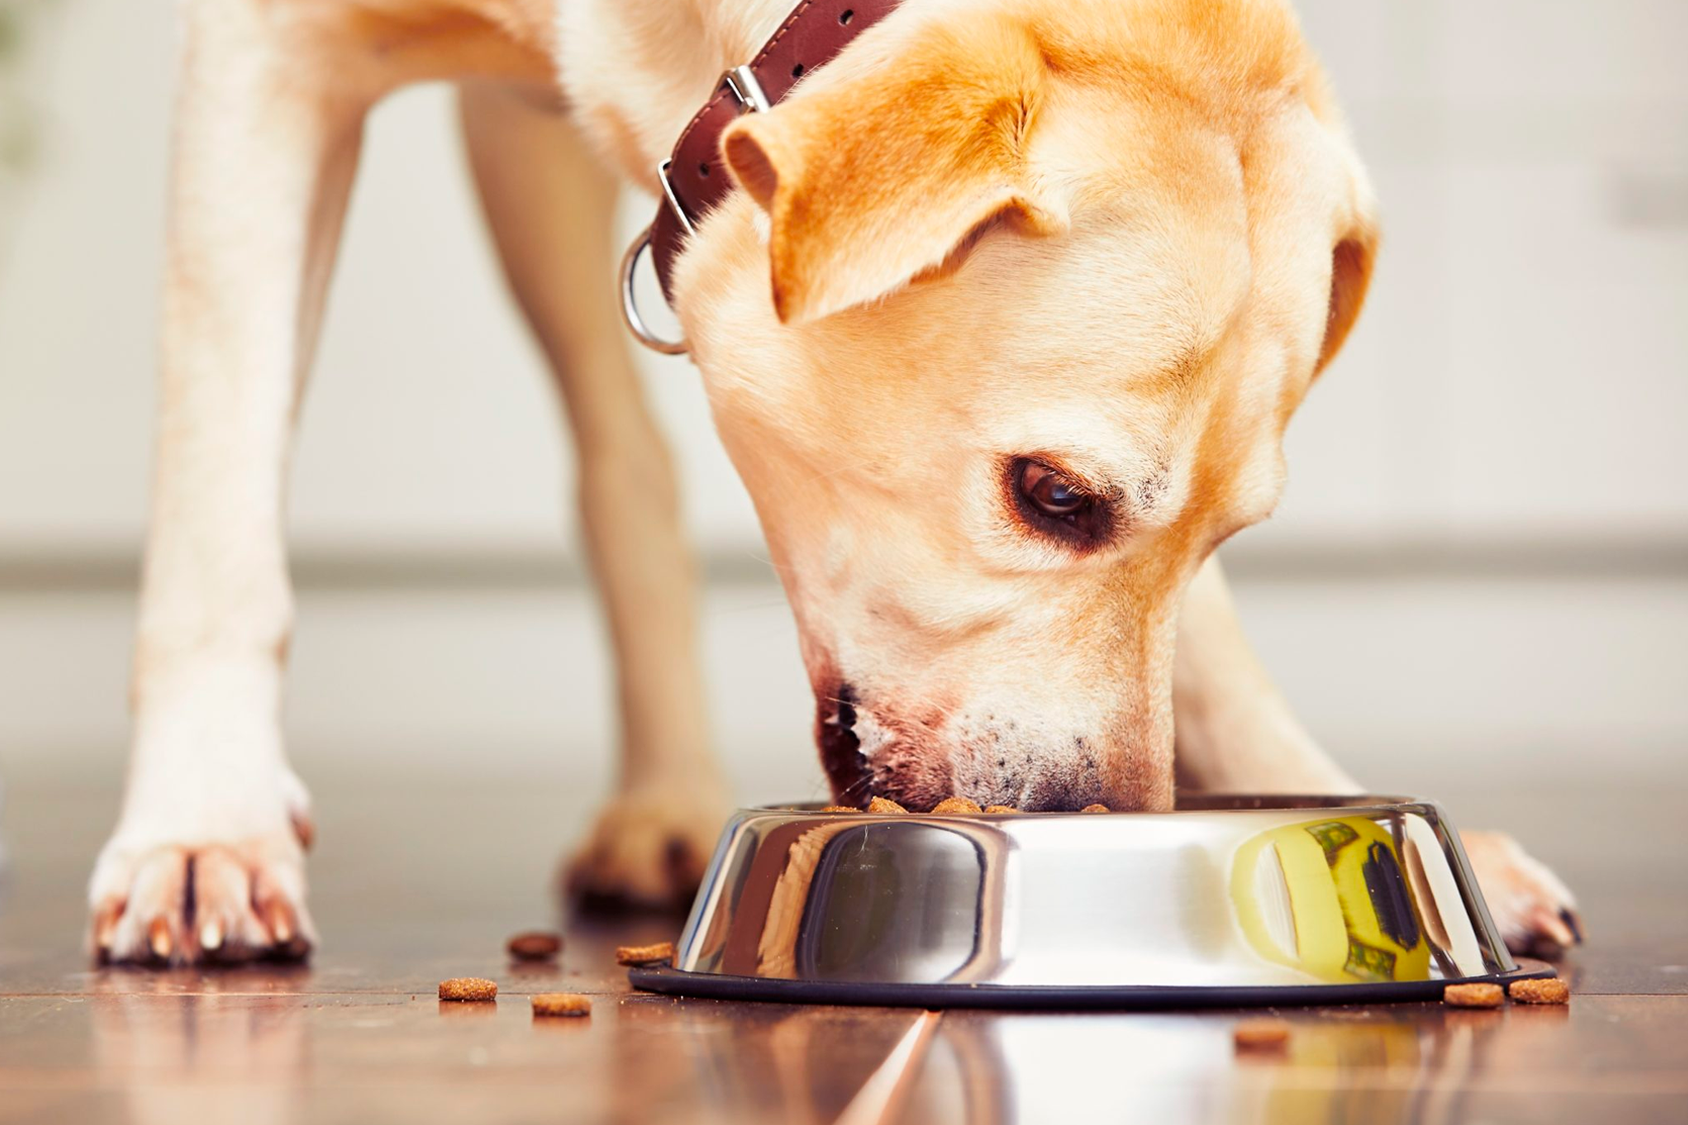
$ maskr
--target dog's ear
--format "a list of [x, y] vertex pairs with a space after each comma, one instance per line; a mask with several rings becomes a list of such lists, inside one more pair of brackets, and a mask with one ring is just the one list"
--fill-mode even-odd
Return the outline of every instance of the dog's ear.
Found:
[[956, 30], [924, 29], [914, 41], [888, 55], [880, 43], [882, 63], [834, 78], [822, 70], [789, 101], [766, 113], [742, 116], [723, 134], [723, 155], [737, 181], [769, 215], [772, 296], [776, 313], [785, 324], [815, 319], [877, 298], [915, 279], [953, 268], [984, 228], [1004, 220], [1037, 232], [1061, 229], [1065, 219], [1040, 198], [1027, 170], [1026, 147], [1039, 112], [1044, 76], [1043, 58], [1026, 30], [1005, 20], [978, 22]]
[[1331, 282], [1326, 328], [1318, 360], [1314, 369], [1315, 378], [1329, 364], [1339, 350], [1358, 317], [1371, 279], [1374, 259], [1379, 239], [1376, 216], [1376, 204], [1368, 180], [1356, 161], [1354, 200], [1348, 228], [1333, 248]]

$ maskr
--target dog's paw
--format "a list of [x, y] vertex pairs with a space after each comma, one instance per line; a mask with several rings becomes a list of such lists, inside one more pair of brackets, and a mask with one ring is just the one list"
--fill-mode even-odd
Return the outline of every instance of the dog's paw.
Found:
[[636, 789], [618, 795], [604, 808], [579, 849], [563, 863], [558, 886], [565, 898], [588, 907], [623, 907], [658, 910], [683, 910], [690, 905], [729, 810], [724, 788], [712, 779], [693, 785], [672, 784], [659, 789]]
[[315, 929], [305, 905], [304, 853], [311, 840], [312, 826], [301, 795], [271, 816], [256, 817], [250, 822], [269, 826], [246, 835], [236, 831], [195, 831], [186, 816], [165, 816], [149, 828], [132, 811], [99, 856], [90, 884], [90, 949], [100, 962], [177, 966], [205, 961], [233, 962], [258, 958], [303, 959], [315, 943]]
[[1511, 836], [1501, 832], [1475, 831], [1461, 833], [1462, 842], [1490, 911], [1509, 949], [1514, 953], [1556, 960], [1572, 945], [1581, 943], [1584, 933], [1573, 895], [1555, 874], [1526, 853]]

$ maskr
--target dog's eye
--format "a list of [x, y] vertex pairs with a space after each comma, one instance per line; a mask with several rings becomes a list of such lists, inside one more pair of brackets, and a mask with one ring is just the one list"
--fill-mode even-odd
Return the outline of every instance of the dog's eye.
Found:
[[1042, 514], [1059, 518], [1071, 517], [1092, 503], [1093, 499], [1077, 485], [1046, 466], [1029, 461], [1022, 467], [1020, 486], [1024, 495]]
[[1013, 470], [1013, 479], [1021, 511], [1033, 525], [1068, 536], [1092, 541], [1098, 539], [1106, 529], [1106, 505], [1081, 485], [1047, 464], [1028, 458], [1016, 461]]

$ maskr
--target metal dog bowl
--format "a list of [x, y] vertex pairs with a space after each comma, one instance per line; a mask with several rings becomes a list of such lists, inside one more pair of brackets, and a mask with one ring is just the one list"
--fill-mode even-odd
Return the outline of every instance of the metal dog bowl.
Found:
[[1379, 797], [1204, 796], [1185, 798], [1172, 813], [891, 815], [825, 813], [806, 806], [737, 812], [725, 829], [669, 967], [631, 970], [633, 985], [656, 992], [735, 999], [955, 1007], [1140, 1007], [1367, 1002], [1438, 997], [1445, 983], [1553, 975], [1546, 966], [1521, 967], [1507, 954], [1446, 814], [1434, 803]]

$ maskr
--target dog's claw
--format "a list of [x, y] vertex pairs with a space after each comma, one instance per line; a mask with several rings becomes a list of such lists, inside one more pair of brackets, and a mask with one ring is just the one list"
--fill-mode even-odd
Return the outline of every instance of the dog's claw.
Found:
[[1568, 948], [1576, 943], [1574, 932], [1564, 921], [1567, 911], [1561, 910], [1557, 916], [1541, 920], [1543, 928], [1554, 941], [1561, 946]]
[[261, 918], [272, 937], [275, 954], [287, 958], [302, 957], [309, 949], [309, 942], [301, 937], [295, 916], [286, 902], [275, 899], [266, 903], [261, 909]]
[[160, 917], [153, 919], [149, 929], [148, 945], [154, 957], [158, 960], [168, 962], [173, 951], [173, 941], [167, 919]]
[[205, 960], [231, 963], [265, 955], [297, 960], [309, 953], [313, 930], [303, 903], [302, 853], [289, 828], [277, 834], [236, 843], [193, 846], [166, 844], [131, 849], [114, 842], [101, 857], [93, 881], [92, 953], [99, 963], [190, 964]]
[[314, 822], [309, 813], [299, 810], [294, 810], [290, 815], [290, 823], [303, 851], [309, 852], [314, 844], [315, 834]]
[[277, 958], [287, 960], [300, 960], [307, 956], [312, 946], [311, 940], [303, 930], [293, 909], [285, 900], [271, 899], [260, 906], [260, 917], [272, 940], [271, 954]]
[[1558, 915], [1545, 911], [1539, 911], [1531, 916], [1532, 935], [1525, 952], [1550, 960], [1556, 959], [1576, 943], [1573, 933], [1563, 920], [1563, 910]]
[[278, 902], [272, 902], [266, 912], [266, 922], [276, 943], [281, 946], [290, 943], [294, 935], [292, 921], [284, 905]]
[[109, 955], [113, 945], [118, 921], [122, 914], [125, 904], [121, 901], [110, 901], [96, 909], [92, 927], [92, 945], [96, 956], [103, 958]]

